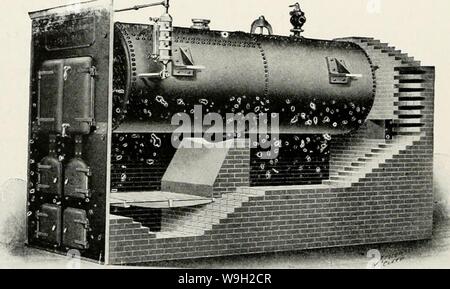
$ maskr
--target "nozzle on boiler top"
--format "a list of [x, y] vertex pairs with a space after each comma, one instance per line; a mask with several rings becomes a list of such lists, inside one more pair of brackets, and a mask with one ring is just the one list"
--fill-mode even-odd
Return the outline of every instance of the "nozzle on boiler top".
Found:
[[291, 29], [291, 32], [293, 32], [293, 36], [297, 37], [301, 37], [301, 33], [305, 31], [302, 28], [306, 22], [306, 18], [305, 14], [301, 9], [300, 5], [298, 2], [295, 4], [288, 7], [294, 8], [290, 13], [291, 17], [290, 21], [293, 26], [293, 29]]

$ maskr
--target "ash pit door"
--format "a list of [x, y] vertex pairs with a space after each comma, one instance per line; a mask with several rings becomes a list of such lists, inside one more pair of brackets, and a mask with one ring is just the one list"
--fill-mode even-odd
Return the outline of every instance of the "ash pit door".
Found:
[[63, 168], [62, 164], [59, 160], [54, 157], [45, 157], [38, 165], [38, 182], [37, 187], [38, 191], [44, 193], [44, 194], [62, 196], [62, 184]]
[[63, 245], [69, 248], [79, 249], [83, 250], [89, 248], [89, 245], [87, 237], [89, 226], [89, 222], [85, 211], [79, 209], [69, 208], [64, 211]]
[[36, 214], [37, 218], [37, 223], [36, 238], [41, 241], [47, 243], [57, 246], [61, 245], [61, 207], [55, 205], [43, 204], [41, 208]]
[[64, 195], [67, 197], [82, 199], [89, 198], [91, 197], [91, 191], [89, 188], [89, 180], [91, 175], [91, 171], [89, 167], [82, 159], [76, 158], [69, 162], [65, 169]]

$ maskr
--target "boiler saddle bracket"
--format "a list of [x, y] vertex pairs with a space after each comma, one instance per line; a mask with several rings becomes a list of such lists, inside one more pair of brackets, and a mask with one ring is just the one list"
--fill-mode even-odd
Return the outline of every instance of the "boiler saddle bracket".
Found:
[[354, 79], [362, 78], [364, 76], [361, 74], [352, 74], [348, 68], [344, 60], [339, 59], [332, 57], [327, 57], [327, 62], [331, 84], [349, 84], [353, 78]]

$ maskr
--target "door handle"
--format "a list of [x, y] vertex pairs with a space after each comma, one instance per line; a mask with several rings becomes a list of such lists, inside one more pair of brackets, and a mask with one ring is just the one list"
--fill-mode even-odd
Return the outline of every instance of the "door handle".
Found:
[[67, 123], [63, 124], [62, 125], [62, 137], [64, 138], [68, 136], [67, 131], [71, 126], [69, 125], [71, 124], [65, 124]]
[[64, 75], [64, 81], [67, 81], [68, 77], [68, 74], [71, 72], [72, 68], [71, 66], [64, 66], [64, 73], [63, 71]]

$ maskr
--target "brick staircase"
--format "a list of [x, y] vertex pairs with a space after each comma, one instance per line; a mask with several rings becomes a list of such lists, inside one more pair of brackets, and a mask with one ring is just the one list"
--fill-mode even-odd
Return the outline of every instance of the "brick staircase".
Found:
[[337, 39], [339, 41], [349, 41], [357, 44], [366, 51], [376, 69], [375, 77], [377, 82], [375, 103], [369, 118], [374, 120], [387, 119], [392, 119], [394, 126], [393, 130], [394, 136], [392, 140], [370, 139], [364, 129], [350, 135], [338, 137], [335, 141], [335, 146], [332, 152], [330, 170], [330, 180], [324, 181], [324, 185], [347, 187], [357, 182], [392, 157], [398, 154], [416, 141], [420, 140], [423, 125], [422, 120], [423, 102], [426, 96], [424, 92], [429, 78], [421, 67], [421, 63], [408, 55], [393, 47], [372, 38], [362, 38], [353, 37]]
[[161, 232], [156, 233], [156, 238], [160, 239], [197, 236], [202, 236], [208, 231], [212, 230], [214, 225], [220, 224], [222, 220], [227, 219], [228, 215], [233, 213], [252, 197], [263, 196], [265, 192], [256, 189], [246, 188], [238, 188], [235, 193], [225, 194], [220, 198], [215, 200], [215, 202], [198, 208], [182, 208], [163, 211], [161, 228]]
[[356, 43], [361, 46], [366, 50], [371, 47], [376, 50], [378, 50], [382, 53], [387, 54], [392, 57], [401, 63], [398, 64], [402, 64], [408, 66], [421, 66], [421, 62], [414, 59], [414, 57], [410, 57], [407, 53], [403, 53], [401, 50], [397, 50], [394, 46], [390, 46], [388, 43], [384, 43], [380, 41], [373, 38], [359, 37], [349, 37], [345, 38], [334, 39], [337, 41], [348, 41]]
[[376, 92], [374, 105], [368, 119], [387, 119], [398, 120], [400, 116], [394, 112], [398, 109], [398, 93], [404, 85], [399, 77], [400, 75], [399, 68], [407, 67], [419, 69], [421, 64], [419, 61], [415, 61], [414, 58], [393, 47], [372, 38], [351, 37], [347, 38], [335, 39], [338, 41], [348, 41], [357, 44], [366, 51], [375, 69], [376, 87]]
[[341, 148], [335, 151], [332, 160], [332, 165], [330, 169], [330, 179], [323, 182], [322, 184], [337, 187], [349, 187], [358, 182], [383, 164], [389, 159], [391, 159], [416, 141], [420, 140], [420, 134], [415, 135], [403, 136], [398, 136], [391, 140], [360, 140], [357, 136], [347, 137], [346, 141], [340, 142]]
[[113, 214], [111, 215], [110, 216], [110, 229], [113, 230], [126, 230], [128, 234], [146, 236], [151, 238], [155, 238], [156, 236], [155, 234], [151, 232], [149, 228], [142, 225], [142, 223], [134, 221], [133, 218], [115, 215]]

